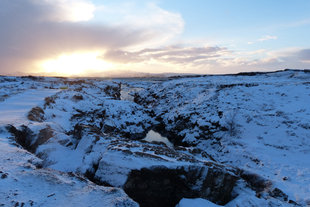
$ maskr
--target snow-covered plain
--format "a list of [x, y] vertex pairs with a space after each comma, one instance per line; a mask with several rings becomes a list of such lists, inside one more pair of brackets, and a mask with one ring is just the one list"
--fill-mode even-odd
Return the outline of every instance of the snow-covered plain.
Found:
[[[179, 172], [181, 167], [185, 167], [185, 174], [179, 176], [189, 176], [195, 167], [210, 172], [215, 168], [225, 175], [230, 174], [237, 177], [238, 181], [229, 184], [234, 186], [229, 200], [224, 202], [207, 189], [205, 193], [201, 193], [201, 198], [195, 194], [179, 194], [185, 199], [175, 198], [181, 203], [173, 205], [184, 206], [305, 206], [310, 205], [310, 71], [287, 70], [273, 73], [213, 76], [137, 79], [75, 79], [20, 77], [0, 77], [0, 114], [0, 144], [1, 172], [4, 178], [0, 180], [0, 205], [9, 206], [13, 205], [55, 206], [133, 206], [137, 205], [124, 192], [122, 188], [142, 206], [159, 206], [147, 203], [127, 189], [132, 186], [134, 172], [144, 172], [143, 169], [158, 169], [159, 166]], [[27, 143], [22, 150], [15, 140], [17, 135], [8, 132], [8, 124], [14, 125], [21, 132], [24, 124], [31, 133], [24, 137]], [[152, 134], [160, 137], [156, 132], [167, 138], [176, 146], [169, 146], [161, 142], [147, 142]], [[204, 189], [205, 181], [201, 174], [191, 187], [195, 193], [195, 189]], [[26, 114], [35, 107], [40, 107], [34, 114], [39, 118], [29, 121]], [[220, 187], [215, 189], [211, 187], [214, 191], [226, 189]], [[138, 192], [142, 184], [136, 186]], [[98, 184], [113, 187], [103, 187]]]

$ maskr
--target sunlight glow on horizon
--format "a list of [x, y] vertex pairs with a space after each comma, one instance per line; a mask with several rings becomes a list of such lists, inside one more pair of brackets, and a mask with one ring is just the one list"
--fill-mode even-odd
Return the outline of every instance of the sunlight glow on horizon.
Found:
[[136, 74], [177, 73], [200, 74], [223, 74], [256, 71], [271, 71], [288, 68], [297, 69], [310, 69], [310, 43], [309, 39], [310, 27], [310, 0], [292, 1], [288, 0], [278, 1], [263, 0], [259, 1], [225, 0], [224, 1], [198, 0], [194, 3], [184, 0], [113, 0], [24, 0], [20, 1], [0, 0], [0, 24], [3, 29], [0, 36], [0, 75], [26, 75], [98, 77], [119, 74], [129, 75]]
[[114, 65], [105, 61], [99, 58], [101, 52], [86, 52], [84, 53], [63, 54], [54, 59], [50, 59], [42, 61], [38, 64], [41, 69], [41, 73], [53, 75], [68, 76], [79, 76], [86, 75], [90, 72], [102, 72], [111, 69]]

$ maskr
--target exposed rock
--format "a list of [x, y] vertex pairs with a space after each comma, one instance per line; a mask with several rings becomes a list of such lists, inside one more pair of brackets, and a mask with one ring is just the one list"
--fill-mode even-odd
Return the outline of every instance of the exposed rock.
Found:
[[31, 151], [31, 143], [33, 139], [34, 135], [34, 134], [27, 126], [23, 125], [20, 128], [20, 130], [13, 126], [13, 125], [9, 125], [5, 128], [14, 136], [16, 143], [17, 143], [26, 150]]
[[[147, 129], [150, 128], [153, 119], [147, 115], [147, 113], [144, 108], [132, 102], [124, 105], [122, 101], [116, 101], [106, 100], [102, 105], [103, 109], [97, 110], [99, 109], [88, 111], [83, 111], [76, 109], [77, 113], [73, 114], [70, 120], [74, 123], [75, 127], [73, 133], [76, 137], [80, 137], [79, 133], [75, 133], [81, 131], [78, 127], [83, 125], [99, 129], [103, 132], [110, 135], [119, 136], [132, 139], [142, 139], [146, 134]], [[135, 117], [133, 120], [133, 114]]]
[[53, 130], [48, 126], [49, 127], [40, 130], [36, 140], [34, 143], [34, 144], [31, 145], [30, 150], [31, 152], [35, 152], [38, 146], [43, 144], [47, 141], [52, 137], [53, 137]]
[[271, 196], [278, 199], [285, 201], [288, 201], [288, 194], [287, 196], [284, 192], [277, 188], [274, 189], [269, 193], [270, 195]]
[[256, 174], [252, 173], [251, 173], [247, 171], [242, 170], [241, 172], [240, 170], [240, 177], [246, 181], [252, 189], [256, 191], [258, 193], [260, 193], [264, 191], [268, 191], [269, 189], [272, 185], [271, 181], [267, 180]]
[[129, 175], [124, 187], [125, 192], [133, 199], [139, 203], [141, 207], [164, 206], [171, 207], [176, 205], [183, 198], [204, 198], [219, 204], [225, 204], [230, 201], [232, 190], [238, 178], [234, 175], [222, 169], [214, 167], [199, 166], [191, 165], [193, 166], [179, 167], [172, 169], [161, 166], [153, 167], [148, 169], [144, 168], [140, 170], [133, 170]]
[[117, 100], [120, 100], [121, 92], [120, 94], [121, 89], [121, 85], [119, 82], [119, 84], [115, 86], [113, 85], [107, 85], [104, 90], [105, 93], [110, 96]]
[[51, 104], [55, 104], [55, 98], [57, 97], [54, 96], [50, 96], [52, 97], [46, 97], [44, 101], [45, 101], [44, 106], [45, 109], [47, 106], [51, 106]]
[[44, 115], [44, 110], [42, 108], [38, 107], [34, 107], [34, 109], [33, 107], [29, 113], [28, 112], [27, 118], [32, 121], [43, 122], [45, 120]]
[[77, 101], [85, 100], [83, 99], [85, 98], [81, 95], [74, 95], [72, 98], [72, 100]]

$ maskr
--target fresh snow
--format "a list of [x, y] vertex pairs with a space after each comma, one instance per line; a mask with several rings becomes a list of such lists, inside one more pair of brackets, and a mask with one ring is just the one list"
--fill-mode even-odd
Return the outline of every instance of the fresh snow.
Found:
[[213, 203], [207, 200], [199, 198], [193, 199], [186, 199], [184, 197], [176, 207], [220, 207], [220, 206]]
[[111, 207], [118, 206], [130, 206], [134, 207], [138, 205], [133, 202], [123, 191], [117, 188], [110, 188], [98, 186], [80, 177], [73, 174], [68, 174], [49, 169], [37, 169], [36, 165], [42, 161], [24, 150], [8, 144], [3, 141], [3, 134], [1, 134], [0, 147], [0, 200], [0, 206], [23, 206], [27, 207], [34, 206], [45, 206], [50, 207], [59, 206], [66, 206], [70, 207], [81, 206], [90, 206], [88, 207], [103, 206]]
[[9, 124], [17, 126], [30, 123], [26, 116], [32, 107], [42, 104], [45, 97], [53, 95], [60, 90], [44, 89], [38, 89], [36, 90], [25, 90], [4, 100], [0, 105], [0, 197], [0, 206], [22, 206], [26, 207], [35, 206], [73, 206], [90, 206], [88, 207], [103, 206], [111, 207], [118, 206], [130, 206], [134, 207], [138, 205], [129, 198], [121, 189], [117, 188], [103, 187], [96, 185], [82, 177], [73, 173], [69, 174], [50, 169], [41, 169], [37, 167], [42, 165], [42, 161], [30, 153], [16, 146], [11, 144], [10, 135], [5, 131], [4, 127]]
[[6, 125], [10, 124], [19, 125], [25, 124], [29, 122], [26, 117], [27, 113], [35, 106], [43, 101], [45, 97], [50, 96], [54, 94], [60, 90], [46, 89], [31, 89], [29, 90], [21, 93], [14, 96], [10, 97], [2, 102], [0, 105], [0, 125]]

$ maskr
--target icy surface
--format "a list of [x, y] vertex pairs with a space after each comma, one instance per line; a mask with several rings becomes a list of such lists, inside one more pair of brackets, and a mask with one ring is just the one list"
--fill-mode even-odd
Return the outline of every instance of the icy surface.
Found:
[[162, 136], [158, 133], [152, 130], [150, 130], [147, 134], [145, 138], [143, 140], [150, 142], [156, 141], [154, 142], [160, 142], [164, 143], [168, 146], [172, 148], [173, 146], [173, 145], [167, 138]]

